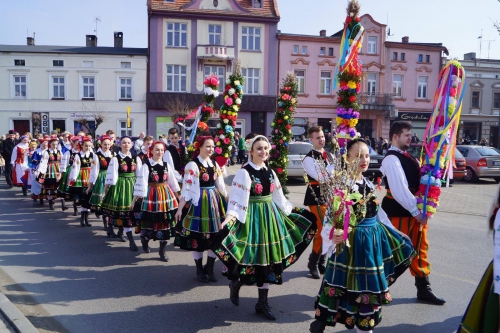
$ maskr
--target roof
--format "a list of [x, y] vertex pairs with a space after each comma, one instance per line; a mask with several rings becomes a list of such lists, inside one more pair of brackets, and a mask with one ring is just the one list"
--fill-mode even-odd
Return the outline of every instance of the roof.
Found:
[[441, 44], [443, 43], [426, 43], [406, 42], [402, 42], [386, 41], [385, 44], [388, 47], [397, 47], [411, 49], [419, 49], [421, 50], [426, 49], [437, 48], [441, 51], [445, 53], [447, 55], [449, 55], [448, 49]]
[[0, 44], [0, 52], [27, 53], [47, 53], [70, 54], [92, 54], [115, 55], [127, 55], [148, 56], [148, 48], [131, 48], [125, 47], [121, 48], [117, 47], [103, 47], [99, 46], [95, 47], [75, 46], [60, 46], [38, 45], [4, 45]]
[[279, 14], [277, 0], [263, 0], [263, 8], [254, 8], [252, 5], [252, 0], [226, 0], [229, 2], [235, 4], [235, 11], [207, 9], [199, 9], [198, 4], [199, 0], [175, 0], [175, 2], [168, 2], [161, 0], [149, 0], [148, 4], [151, 11], [164, 12], [182, 12], [188, 14], [211, 14], [233, 16], [244, 16], [279, 19]]

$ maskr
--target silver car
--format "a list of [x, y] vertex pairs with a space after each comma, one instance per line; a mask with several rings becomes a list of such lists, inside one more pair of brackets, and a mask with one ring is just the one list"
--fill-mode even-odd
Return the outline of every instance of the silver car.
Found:
[[289, 143], [287, 172], [289, 177], [303, 177], [304, 173], [304, 170], [302, 166], [302, 161], [305, 156], [309, 153], [312, 148], [312, 144], [305, 142], [292, 142]]
[[477, 181], [480, 178], [493, 178], [498, 184], [500, 181], [500, 150], [492, 147], [473, 145], [458, 145], [457, 148], [466, 159], [466, 174], [462, 180], [473, 182]]

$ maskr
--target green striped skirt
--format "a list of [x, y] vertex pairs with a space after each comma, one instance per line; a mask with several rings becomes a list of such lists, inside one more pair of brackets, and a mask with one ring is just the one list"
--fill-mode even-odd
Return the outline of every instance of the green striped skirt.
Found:
[[285, 215], [272, 200], [272, 195], [259, 197], [254, 195], [250, 197], [245, 224], [234, 219], [220, 232], [221, 244], [213, 250], [228, 269], [228, 278], [232, 280], [239, 279], [242, 283], [250, 285], [255, 284], [261, 286], [265, 283], [281, 284], [283, 271], [297, 261], [316, 233], [316, 217], [310, 212], [296, 207], [289, 216]]
[[61, 180], [58, 189], [58, 197], [63, 198], [68, 201], [72, 201], [74, 199], [73, 198], [69, 191], [69, 179], [71, 167], [68, 167], [61, 177]]
[[104, 197], [103, 192], [104, 192], [106, 173], [108, 172], [105, 170], [101, 170], [98, 175], [94, 185], [92, 189], [92, 194], [90, 200], [91, 211], [97, 211], [98, 205], [100, 204]]
[[133, 227], [134, 222], [130, 208], [133, 200], [133, 193], [136, 177], [134, 173], [120, 173], [117, 181], [115, 185], [109, 187], [99, 207], [102, 211], [103, 215], [109, 217], [115, 226], [120, 227]]

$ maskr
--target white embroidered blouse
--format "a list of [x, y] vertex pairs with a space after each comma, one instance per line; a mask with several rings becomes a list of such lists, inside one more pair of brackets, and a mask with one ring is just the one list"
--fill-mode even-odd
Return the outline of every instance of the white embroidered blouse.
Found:
[[92, 173], [92, 167], [98, 160], [97, 156], [92, 152], [88, 151], [90, 152], [85, 153], [81, 152], [75, 155], [73, 163], [71, 167], [69, 179], [73, 179], [76, 180], [80, 172], [81, 166], [81, 160], [80, 156], [83, 157], [88, 158], [90, 155], [92, 158], [91, 171]]
[[[139, 171], [134, 188], [134, 196], [142, 197], [146, 197], [148, 192], [149, 168], [147, 164], [142, 164], [141, 170]], [[178, 183], [174, 175], [173, 170], [171, 166], [167, 164], [168, 174], [167, 183], [170, 188], [175, 192], [179, 192], [180, 188]], [[151, 166], [155, 166], [156, 164], [163, 165], [164, 162], [160, 160], [158, 163], [151, 158], [149, 160]]]
[[[55, 153], [57, 153], [57, 149], [56, 152], [49, 148], [49, 149], [43, 151], [42, 154], [42, 158], [38, 166], [37, 167], [37, 174], [45, 174], [47, 171], [49, 158], [49, 154], [50, 152]], [[60, 172], [62, 172], [61, 169]]]
[[[118, 179], [118, 167], [119, 167], [117, 158], [116, 156], [111, 159], [107, 170], [105, 182], [105, 185], [115, 185]], [[128, 155], [123, 154], [121, 151], [117, 154], [122, 158], [129, 157], [133, 159], [132, 154], [131, 156], [130, 151]], [[137, 164], [135, 172], [136, 176], [137, 176], [139, 172], [138, 169], [139, 166]], [[142, 167], [142, 162], [141, 165]]]
[[[195, 162], [191, 161], [186, 165], [185, 170], [182, 189], [181, 198], [184, 198], [186, 202], [192, 201], [190, 202], [196, 206], [197, 206], [201, 192], [199, 179], [200, 173], [199, 168]], [[223, 177], [222, 172], [220, 168], [217, 163], [215, 163], [218, 177], [215, 181], [215, 186], [223, 195], [227, 197], [227, 192], [225, 186]], [[197, 157], [204, 167], [214, 167], [212, 160], [203, 161], [201, 157], [199, 156]]]

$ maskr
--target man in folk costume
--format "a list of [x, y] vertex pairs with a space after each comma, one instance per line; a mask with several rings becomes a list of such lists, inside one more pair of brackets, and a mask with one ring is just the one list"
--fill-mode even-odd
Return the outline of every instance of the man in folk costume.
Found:
[[307, 175], [308, 183], [304, 199], [304, 206], [308, 206], [310, 210], [316, 217], [316, 221], [318, 230], [314, 238], [312, 251], [309, 257], [308, 267], [311, 275], [314, 279], [320, 279], [319, 274], [323, 274], [326, 270], [325, 263], [326, 259], [326, 255], [322, 255], [322, 241], [321, 232], [326, 211], [326, 206], [320, 192], [320, 187], [318, 181], [322, 181], [324, 176], [320, 174], [319, 166], [315, 165], [316, 161], [324, 161], [328, 171], [331, 172], [333, 169], [333, 155], [324, 150], [325, 142], [325, 138], [323, 130], [321, 126], [314, 126], [309, 128], [308, 132], [309, 138], [314, 148], [304, 157], [302, 164]]
[[395, 121], [390, 129], [391, 147], [383, 161], [380, 169], [384, 176], [384, 181], [386, 185], [387, 193], [382, 202], [382, 207], [387, 214], [395, 228], [409, 236], [417, 253], [411, 264], [410, 271], [415, 278], [415, 285], [417, 289], [417, 298], [438, 305], [444, 304], [445, 300], [435, 295], [430, 288], [429, 277], [431, 266], [427, 254], [429, 247], [427, 236], [428, 225], [427, 220], [417, 206], [417, 200], [415, 196], [420, 183], [420, 163], [406, 151], [410, 146], [412, 138], [412, 124], [405, 121]]
[[163, 157], [163, 161], [166, 162], [173, 167], [176, 180], [181, 184], [183, 179], [184, 173], [184, 169], [187, 163], [187, 149], [185, 145], [180, 143], [180, 138], [178, 130], [175, 128], [171, 128], [168, 132], [168, 138], [170, 143], [167, 148]]

